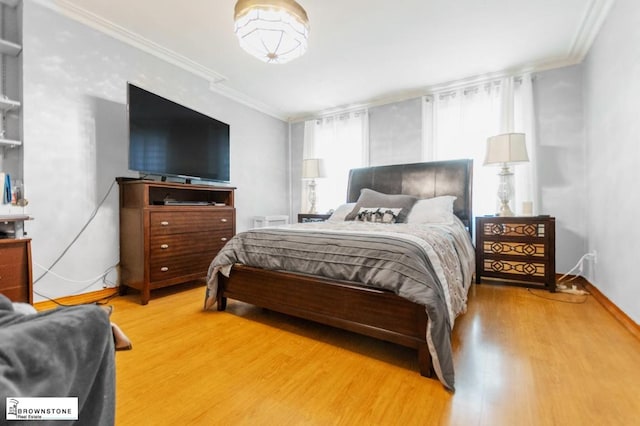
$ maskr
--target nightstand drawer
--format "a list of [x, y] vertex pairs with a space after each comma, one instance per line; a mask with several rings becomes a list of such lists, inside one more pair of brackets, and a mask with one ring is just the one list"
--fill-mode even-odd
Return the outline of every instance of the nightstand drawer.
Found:
[[549, 234], [547, 232], [548, 224], [544, 222], [543, 223], [535, 222], [523, 223], [517, 222], [512, 219], [500, 218], [493, 218], [496, 219], [503, 219], [501, 220], [492, 220], [488, 219], [483, 223], [481, 228], [484, 236], [502, 236], [519, 237], [542, 238]]
[[497, 274], [511, 274], [513, 279], [525, 278], [528, 279], [537, 277], [543, 279], [544, 279], [547, 272], [547, 266], [545, 262], [533, 262], [499, 259], [490, 259], [484, 258], [482, 266], [484, 275]]
[[529, 243], [506, 241], [504, 241], [493, 239], [483, 241], [482, 248], [484, 254], [488, 255], [495, 254], [517, 256], [521, 256], [541, 258], [546, 258], [547, 254], [546, 248], [546, 244], [542, 243]]

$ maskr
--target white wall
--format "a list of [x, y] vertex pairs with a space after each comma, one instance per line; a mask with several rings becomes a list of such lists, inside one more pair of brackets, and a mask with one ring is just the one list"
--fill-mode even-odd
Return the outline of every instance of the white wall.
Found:
[[640, 163], [640, 54], [640, 6], [636, 0], [616, 0], [584, 64], [585, 119], [587, 132], [586, 185], [588, 193], [587, 224], [589, 231], [588, 250], [597, 250], [597, 262], [587, 278], [614, 303], [636, 322], [640, 324], [640, 282], [637, 271], [640, 261], [640, 229], [636, 222], [640, 208], [640, 191], [638, 187]]
[[[231, 184], [236, 186], [237, 230], [249, 228], [252, 215], [288, 213], [288, 124], [212, 92], [204, 79], [33, 2], [25, 2], [23, 21], [24, 178], [26, 197], [30, 200], [29, 213], [36, 219], [28, 224], [27, 231], [33, 239], [34, 279], [42, 275], [41, 266], [49, 267], [80, 231], [118, 176], [136, 176], [127, 170], [127, 149], [126, 82], [131, 81], [146, 89], [230, 124], [231, 132]], [[102, 282], [74, 283], [67, 279], [82, 281], [97, 276], [119, 260], [118, 186], [114, 186], [94, 219], [54, 269], [63, 279], [49, 273], [33, 287], [38, 294], [54, 297], [102, 289]], [[115, 271], [107, 276], [108, 282], [117, 282], [117, 277]]]
[[423, 161], [422, 120], [422, 98], [415, 98], [399, 102], [369, 108], [369, 141], [370, 145], [369, 156], [371, 166], [411, 163]]
[[556, 217], [556, 270], [562, 273], [569, 271], [587, 251], [585, 167], [585, 140], [582, 86], [582, 66], [572, 66], [536, 73], [533, 87], [536, 116], [536, 128], [537, 144], [536, 148], [538, 181], [540, 194], [540, 202], [539, 211]]

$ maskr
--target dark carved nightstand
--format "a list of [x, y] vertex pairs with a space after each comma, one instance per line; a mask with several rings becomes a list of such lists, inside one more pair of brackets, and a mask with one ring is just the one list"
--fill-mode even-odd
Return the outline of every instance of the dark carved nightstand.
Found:
[[298, 222], [300, 223], [313, 222], [318, 222], [325, 221], [332, 215], [330, 214], [319, 214], [299, 213], [298, 216]]
[[499, 278], [506, 284], [522, 285], [528, 287], [543, 287], [554, 293], [556, 284], [555, 279], [555, 218], [547, 216], [528, 216], [502, 217], [487, 216], [476, 218], [476, 283], [481, 283], [481, 277]]

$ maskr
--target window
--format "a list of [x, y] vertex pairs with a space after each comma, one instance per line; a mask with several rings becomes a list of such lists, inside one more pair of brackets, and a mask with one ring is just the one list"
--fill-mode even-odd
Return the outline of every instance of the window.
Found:
[[[351, 112], [305, 122], [305, 129], [303, 159], [312, 158], [320, 158], [324, 160], [326, 177], [316, 180], [316, 206], [318, 212], [325, 212], [346, 202], [346, 193], [349, 169], [368, 165], [368, 140], [367, 136], [368, 124], [368, 117], [367, 110], [360, 111]], [[308, 186], [305, 182], [302, 187], [302, 211], [307, 212], [309, 208], [308, 195]]]
[[527, 164], [513, 166], [516, 179], [515, 186], [516, 199], [512, 201], [512, 210], [517, 213], [521, 211], [522, 201], [533, 201], [534, 207], [538, 204], [534, 185], [535, 179], [533, 166], [535, 157], [533, 123], [533, 109], [531, 76], [527, 75], [519, 78], [504, 78], [437, 92], [424, 98], [423, 119], [425, 160], [441, 160], [470, 158], [474, 160], [474, 178], [473, 199], [474, 213], [479, 215], [496, 213], [497, 206], [498, 168], [483, 166], [487, 138], [501, 133], [514, 132], [522, 132], [526, 135], [528, 154], [531, 161]]

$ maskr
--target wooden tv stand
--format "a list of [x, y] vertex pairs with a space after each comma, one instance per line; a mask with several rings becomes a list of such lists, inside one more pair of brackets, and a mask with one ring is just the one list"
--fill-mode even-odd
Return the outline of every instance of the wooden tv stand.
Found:
[[235, 233], [234, 187], [187, 184], [118, 178], [120, 190], [120, 293], [124, 295], [129, 287], [140, 291], [142, 305], [149, 303], [151, 290], [205, 278], [210, 263], [218, 252]]

